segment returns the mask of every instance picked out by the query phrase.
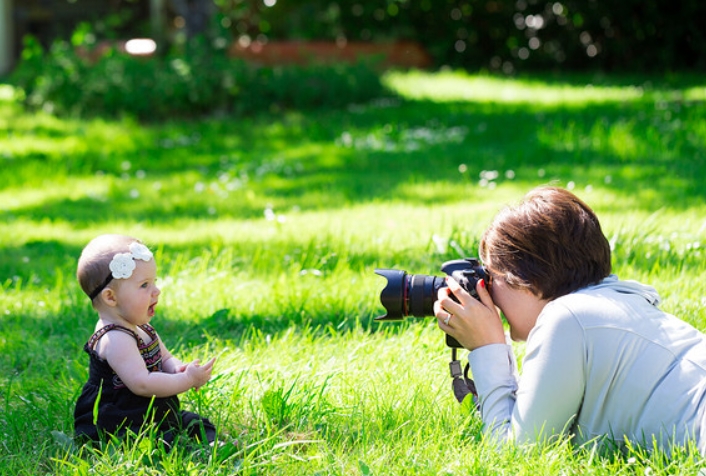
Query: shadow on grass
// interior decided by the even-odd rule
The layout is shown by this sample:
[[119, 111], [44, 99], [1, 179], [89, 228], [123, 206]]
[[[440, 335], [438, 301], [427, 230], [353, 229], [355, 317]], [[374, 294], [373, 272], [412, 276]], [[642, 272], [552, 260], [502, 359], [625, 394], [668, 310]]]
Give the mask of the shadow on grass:
[[8, 246], [0, 247], [0, 264], [1, 276], [10, 281], [36, 285], [41, 281], [45, 282], [56, 279], [56, 270], [65, 269], [69, 263], [74, 267], [73, 273], [75, 273], [75, 266], [82, 249], [54, 239], [40, 240], [35, 239], [21, 245], [9, 247]]

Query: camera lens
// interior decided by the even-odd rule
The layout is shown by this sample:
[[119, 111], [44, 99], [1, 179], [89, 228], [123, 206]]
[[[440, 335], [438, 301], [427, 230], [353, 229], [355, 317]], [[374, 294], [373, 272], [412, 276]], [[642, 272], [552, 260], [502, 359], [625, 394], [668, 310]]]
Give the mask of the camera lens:
[[418, 275], [409, 275], [408, 279], [409, 299], [409, 315], [416, 317], [434, 316], [433, 305], [437, 299], [439, 288], [446, 285], [444, 279], [436, 276]]
[[376, 320], [399, 320], [407, 316], [422, 317], [433, 316], [433, 304], [437, 300], [438, 290], [445, 285], [445, 280], [440, 277], [424, 275], [409, 275], [405, 271], [389, 269], [376, 269], [375, 272], [387, 279], [387, 284], [380, 294], [380, 300], [387, 312], [385, 315], [377, 317]]
[[401, 270], [387, 269], [376, 269], [375, 272], [387, 279], [387, 283], [385, 287], [381, 292], [380, 297], [380, 301], [387, 312], [385, 315], [377, 317], [378, 320], [399, 320], [407, 315], [405, 311], [406, 307], [406, 300], [407, 290], [406, 279], [407, 273]]

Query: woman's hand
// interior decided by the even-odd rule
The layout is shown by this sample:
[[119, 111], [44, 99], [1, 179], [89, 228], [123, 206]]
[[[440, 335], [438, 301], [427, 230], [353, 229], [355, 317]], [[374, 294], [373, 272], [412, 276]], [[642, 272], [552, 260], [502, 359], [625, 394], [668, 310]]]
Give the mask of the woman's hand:
[[[434, 304], [434, 311], [440, 328], [455, 339], [465, 348], [471, 351], [481, 346], [498, 343], [505, 343], [505, 335], [502, 320], [483, 280], [479, 280], [476, 284], [476, 288], [480, 301], [474, 298], [460, 286], [457, 281], [450, 277], [446, 279], [448, 285], [438, 290], [438, 299]], [[453, 294], [459, 302], [454, 301]]]

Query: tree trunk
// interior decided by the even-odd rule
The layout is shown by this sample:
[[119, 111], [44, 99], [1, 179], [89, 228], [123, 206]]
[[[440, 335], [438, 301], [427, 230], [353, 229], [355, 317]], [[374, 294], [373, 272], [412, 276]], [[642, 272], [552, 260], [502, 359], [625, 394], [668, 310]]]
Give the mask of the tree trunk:
[[14, 33], [12, 17], [12, 0], [0, 0], [0, 76], [10, 72], [14, 64]]

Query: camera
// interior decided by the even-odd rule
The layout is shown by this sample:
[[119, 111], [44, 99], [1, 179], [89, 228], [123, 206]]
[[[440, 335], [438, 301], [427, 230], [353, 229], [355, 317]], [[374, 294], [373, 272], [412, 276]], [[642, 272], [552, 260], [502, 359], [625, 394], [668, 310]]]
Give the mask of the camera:
[[[376, 269], [375, 273], [387, 279], [387, 284], [380, 294], [380, 300], [387, 313], [374, 319], [381, 321], [397, 321], [409, 316], [418, 317], [429, 317], [434, 315], [433, 306], [438, 297], [438, 290], [447, 286], [444, 277], [409, 274], [405, 271], [392, 269]], [[475, 288], [477, 282], [481, 279], [488, 281], [486, 270], [475, 257], [457, 260], [447, 261], [441, 267], [441, 271], [452, 277], [474, 298], [479, 299]], [[446, 345], [452, 348], [460, 348], [462, 347], [452, 336], [446, 335]]]

